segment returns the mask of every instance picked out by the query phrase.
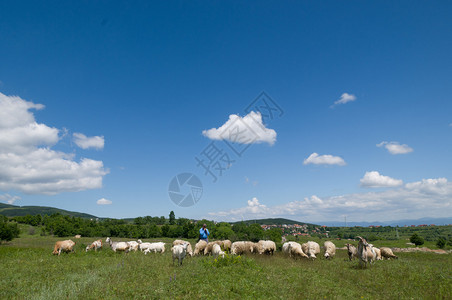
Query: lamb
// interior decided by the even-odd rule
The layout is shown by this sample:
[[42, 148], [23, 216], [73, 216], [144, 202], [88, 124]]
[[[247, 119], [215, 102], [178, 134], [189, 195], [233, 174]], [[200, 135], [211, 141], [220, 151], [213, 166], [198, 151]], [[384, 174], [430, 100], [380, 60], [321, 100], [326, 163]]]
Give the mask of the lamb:
[[260, 240], [257, 244], [257, 252], [260, 254], [268, 254], [273, 255], [273, 254], [276, 250], [276, 246], [275, 242], [268, 240]]
[[389, 259], [393, 258], [398, 259], [398, 257], [397, 256], [393, 254], [393, 252], [390, 248], [386, 247], [382, 247], [380, 248], [382, 260], [384, 258]]
[[181, 240], [177, 240], [173, 241], [173, 246], [178, 245], [185, 243], [188, 243], [187, 250], [187, 254], [191, 257], [193, 256], [193, 252], [191, 244], [189, 242]]
[[119, 251], [123, 251], [126, 253], [128, 253], [130, 247], [128, 243], [124, 242], [113, 242], [110, 237], [107, 237], [106, 242], [110, 244], [111, 249], [115, 252]]
[[359, 239], [358, 246], [358, 253], [359, 263], [361, 267], [367, 267], [367, 264], [371, 265], [374, 260], [376, 259], [376, 255], [375, 250], [374, 251], [372, 245], [368, 244], [366, 240], [363, 238], [358, 236], [357, 238]]
[[92, 249], [95, 249], [93, 250], [97, 251], [97, 249], [101, 249], [103, 245], [102, 244], [102, 240], [100, 239], [98, 240], [97, 240], [91, 243], [91, 245], [88, 245], [86, 248], [86, 252], [87, 252]]
[[199, 255], [200, 253], [204, 253], [204, 249], [206, 248], [207, 244], [207, 242], [203, 240], [200, 240], [196, 243], [195, 248], [193, 255]]
[[130, 241], [126, 243], [129, 244], [130, 249], [129, 250], [137, 251], [139, 247], [139, 243], [136, 241]]
[[287, 242], [283, 244], [282, 249], [283, 253], [285, 253], [289, 255], [290, 257], [294, 257], [295, 259], [301, 257], [308, 258], [308, 256], [304, 253], [300, 244], [296, 242], [294, 242], [290, 241], [292, 242]]
[[232, 243], [231, 248], [231, 253], [235, 255], [239, 255], [245, 253], [253, 253], [254, 243], [251, 242], [239, 241], [237, 242]]
[[221, 250], [221, 249], [220, 245], [216, 244], [214, 244], [212, 248], [212, 252], [211, 252], [213, 257], [216, 258], [219, 256], [222, 256], [220, 257], [224, 258], [225, 252]]
[[308, 255], [309, 258], [316, 259], [316, 254], [319, 254], [320, 252], [320, 247], [318, 243], [312, 241], [308, 241], [307, 243], [302, 244], [302, 249], [304, 253]]
[[76, 243], [71, 240], [66, 240], [62, 241], [58, 241], [55, 243], [54, 250], [52, 253], [52, 254], [60, 256], [61, 252], [67, 252], [65, 253], [71, 252], [75, 252], [74, 249], [74, 247]]
[[349, 259], [350, 261], [354, 258], [358, 258], [358, 255], [357, 248], [353, 245], [347, 243], [346, 245], [347, 247]]
[[330, 259], [334, 257], [336, 252], [336, 248], [335, 244], [330, 241], [326, 241], [324, 244], [325, 251], [324, 255], [326, 259]]
[[176, 245], [171, 248], [172, 252], [173, 266], [174, 264], [175, 259], [179, 259], [178, 260], [179, 265], [182, 265], [182, 262], [186, 255], [187, 251], [188, 243], [185, 243], [181, 245]]

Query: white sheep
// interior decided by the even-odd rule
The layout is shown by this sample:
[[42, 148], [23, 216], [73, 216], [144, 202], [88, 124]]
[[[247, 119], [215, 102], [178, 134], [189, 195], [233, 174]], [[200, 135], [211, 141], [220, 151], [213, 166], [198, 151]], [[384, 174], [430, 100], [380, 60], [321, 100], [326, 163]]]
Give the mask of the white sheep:
[[134, 250], [132, 251], [137, 251], [138, 249], [139, 243], [136, 241], [128, 241], [130, 242], [126, 242], [128, 243], [130, 248], [129, 251]]
[[358, 258], [358, 254], [357, 249], [355, 246], [348, 243], [346, 245], [348, 252], [349, 259], [350, 261], [354, 259], [352, 258]]
[[223, 240], [223, 250], [226, 251], [230, 251], [231, 247], [232, 244], [230, 240]]
[[128, 253], [130, 246], [125, 242], [113, 242], [110, 237], [107, 237], [106, 242], [110, 244], [111, 249], [115, 252], [119, 251], [123, 251], [126, 253]]
[[216, 258], [219, 256], [222, 256], [220, 257], [224, 258], [225, 252], [221, 250], [221, 249], [220, 245], [216, 244], [214, 244], [212, 248], [212, 251], [211, 252], [213, 257]]
[[300, 244], [299, 243], [290, 241], [283, 244], [282, 248], [282, 252], [289, 255], [291, 257], [295, 258], [295, 259], [300, 257], [307, 258], [309, 257], [304, 253]]
[[244, 253], [252, 253], [254, 249], [254, 243], [251, 242], [239, 241], [237, 242], [232, 243], [231, 248], [231, 253], [235, 255], [240, 255]]
[[335, 244], [330, 241], [326, 241], [324, 244], [325, 251], [324, 256], [326, 259], [330, 259], [334, 257], [336, 253], [336, 248]]
[[187, 254], [191, 257], [193, 256], [193, 252], [191, 244], [187, 241], [181, 240], [176, 240], [174, 241], [173, 242], [173, 246], [178, 245], [180, 245], [184, 243], [188, 243], [187, 250]]
[[273, 255], [273, 254], [276, 250], [276, 246], [275, 242], [268, 240], [260, 240], [257, 244], [257, 252], [260, 254], [268, 254]]
[[316, 258], [316, 255], [320, 253], [320, 247], [318, 243], [312, 241], [308, 241], [307, 243], [302, 244], [302, 248], [303, 252], [311, 258], [314, 259]]
[[165, 249], [165, 243], [161, 242], [150, 243], [146, 242], [147, 243], [140, 243], [139, 245], [140, 251], [144, 252], [144, 251], [148, 249], [148, 250], [146, 253], [152, 252], [157, 253], [164, 253]]
[[179, 259], [178, 260], [179, 265], [182, 265], [182, 262], [186, 255], [187, 251], [188, 243], [185, 243], [181, 245], [176, 245], [171, 248], [172, 252], [173, 266], [174, 264], [175, 259]]
[[205, 247], [206, 249], [207, 243], [207, 242], [203, 240], [200, 240], [196, 243], [195, 248], [193, 255], [198, 255], [202, 253], [203, 254], [204, 252]]
[[374, 251], [375, 251], [376, 255], [376, 259], [374, 260], [382, 260], [381, 251], [379, 248], [375, 247], [371, 244], [368, 244], [372, 246]]
[[398, 259], [398, 257], [397, 256], [393, 254], [393, 252], [390, 248], [386, 247], [382, 247], [380, 248], [382, 260], [384, 258], [389, 259], [393, 258]]

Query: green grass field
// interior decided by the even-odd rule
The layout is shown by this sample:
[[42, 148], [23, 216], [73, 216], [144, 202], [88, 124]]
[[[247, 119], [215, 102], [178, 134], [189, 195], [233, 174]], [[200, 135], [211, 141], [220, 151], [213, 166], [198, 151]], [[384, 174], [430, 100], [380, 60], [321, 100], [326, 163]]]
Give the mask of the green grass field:
[[[63, 254], [59, 257], [51, 254], [54, 242], [61, 239], [50, 237], [26, 236], [0, 246], [0, 299], [52, 299], [57, 298], [80, 299], [105, 299], [109, 298], [122, 299], [140, 298], [151, 299], [260, 299], [264, 298], [297, 299], [346, 299], [452, 299], [452, 259], [450, 254], [442, 255], [431, 253], [397, 253], [399, 260], [378, 261], [368, 269], [359, 269], [357, 260], [349, 262], [345, 250], [338, 250], [335, 259], [328, 261], [319, 257], [316, 261], [300, 260], [296, 261], [277, 252], [273, 257], [253, 255], [219, 261], [214, 261], [213, 257], [195, 257], [185, 259], [182, 266], [172, 265], [169, 243], [165, 254], [153, 254], [145, 255], [139, 252], [126, 254], [114, 253], [107, 244], [102, 251], [85, 253], [83, 246], [91, 242], [94, 238], [72, 239], [77, 241], [76, 253]], [[166, 243], [172, 241], [163, 239]]]

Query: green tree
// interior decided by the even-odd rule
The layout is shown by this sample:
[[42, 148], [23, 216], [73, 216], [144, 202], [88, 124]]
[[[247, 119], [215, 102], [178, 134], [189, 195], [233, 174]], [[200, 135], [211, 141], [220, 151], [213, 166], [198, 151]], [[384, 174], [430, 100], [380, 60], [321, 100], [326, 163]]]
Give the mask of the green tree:
[[170, 225], [174, 225], [175, 223], [176, 218], [175, 215], [174, 211], [171, 211], [169, 215], [169, 223]]
[[267, 239], [271, 240], [276, 243], [281, 243], [282, 239], [282, 232], [280, 228], [272, 228], [266, 231], [265, 230], [265, 234]]
[[17, 223], [13, 222], [15, 223], [8, 222], [8, 220], [6, 217], [0, 216], [0, 242], [5, 241], [10, 241], [15, 238], [20, 236], [19, 235], [20, 231], [17, 225]]
[[436, 246], [437, 244], [438, 248], [442, 248], [440, 249], [444, 248], [444, 245], [445, 247], [447, 241], [446, 240], [445, 238], [441, 237], [437, 240]]
[[417, 246], [425, 244], [424, 243], [424, 239], [416, 233], [414, 233], [410, 238], [410, 242], [413, 243]]

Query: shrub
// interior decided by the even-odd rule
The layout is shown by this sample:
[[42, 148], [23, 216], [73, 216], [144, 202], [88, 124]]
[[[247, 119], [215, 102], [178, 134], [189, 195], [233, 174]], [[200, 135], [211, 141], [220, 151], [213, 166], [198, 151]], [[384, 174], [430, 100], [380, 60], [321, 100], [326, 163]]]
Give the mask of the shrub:
[[437, 241], [436, 245], [440, 248], [444, 248], [444, 247], [446, 244], [446, 239], [442, 237], [440, 237]]
[[410, 242], [413, 243], [417, 246], [425, 244], [424, 243], [424, 239], [416, 233], [414, 233], [410, 238]]

